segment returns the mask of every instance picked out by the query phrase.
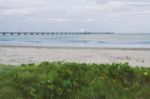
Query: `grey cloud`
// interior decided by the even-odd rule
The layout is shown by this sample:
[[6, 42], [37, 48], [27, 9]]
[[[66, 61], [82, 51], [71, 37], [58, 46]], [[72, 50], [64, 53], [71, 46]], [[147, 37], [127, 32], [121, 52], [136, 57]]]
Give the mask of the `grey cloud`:
[[[16, 23], [28, 23], [33, 24], [37, 22], [43, 23], [51, 25], [50, 22], [51, 23], [60, 23], [64, 24], [68, 23], [72, 24], [74, 23], [71, 28], [74, 30], [77, 25], [78, 28], [77, 24], [80, 24], [84, 26], [92, 26], [90, 25], [85, 25], [87, 24], [91, 24], [95, 25], [91, 27], [93, 27], [98, 24], [104, 24], [104, 26], [111, 25], [108, 23], [112, 23], [116, 22], [114, 25], [118, 26], [118, 22], [119, 24], [123, 24], [125, 23], [129, 25], [140, 23], [149, 22], [150, 12], [150, 1], [148, 0], [0, 0], [0, 20], [3, 24]], [[144, 25], [150, 25], [148, 23]], [[114, 29], [109, 29], [112, 30]]]

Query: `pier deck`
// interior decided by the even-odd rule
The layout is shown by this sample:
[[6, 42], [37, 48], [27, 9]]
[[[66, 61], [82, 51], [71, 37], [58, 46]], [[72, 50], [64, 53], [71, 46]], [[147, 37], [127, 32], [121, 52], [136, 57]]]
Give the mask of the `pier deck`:
[[114, 34], [110, 32], [0, 32], [0, 35], [4, 35], [2, 36], [8, 35], [12, 35], [10, 36], [17, 35], [80, 35], [93, 34]]

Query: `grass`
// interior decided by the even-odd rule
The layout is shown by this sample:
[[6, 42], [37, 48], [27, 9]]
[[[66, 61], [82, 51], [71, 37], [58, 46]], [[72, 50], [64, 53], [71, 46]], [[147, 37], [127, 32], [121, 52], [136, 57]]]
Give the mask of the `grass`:
[[44, 62], [40, 64], [23, 64], [20, 66], [16, 66], [0, 65], [0, 99], [149, 99], [150, 95], [150, 68], [142, 67], [131, 67], [128, 63], [120, 64], [86, 64], [62, 62]]

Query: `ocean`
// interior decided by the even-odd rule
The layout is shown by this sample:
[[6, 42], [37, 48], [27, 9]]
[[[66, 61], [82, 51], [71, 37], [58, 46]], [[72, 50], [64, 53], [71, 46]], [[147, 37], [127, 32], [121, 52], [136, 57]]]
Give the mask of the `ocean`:
[[1, 46], [5, 45], [12, 46], [46, 46], [59, 47], [57, 46], [64, 47], [97, 47], [114, 48], [150, 48], [150, 33], [138, 33], [140, 34], [132, 33], [122, 33], [104, 34], [94, 34], [90, 33], [92, 34], [86, 34], [70, 35], [66, 34], [60, 35], [61, 34], [55, 35], [47, 35], [49, 34], [41, 35], [43, 34], [35, 35], [37, 34], [30, 35], [26, 35], [20, 34], [22, 35], [16, 35], [18, 34], [12, 35], [8, 34], [4, 35], [0, 34], [0, 44]]

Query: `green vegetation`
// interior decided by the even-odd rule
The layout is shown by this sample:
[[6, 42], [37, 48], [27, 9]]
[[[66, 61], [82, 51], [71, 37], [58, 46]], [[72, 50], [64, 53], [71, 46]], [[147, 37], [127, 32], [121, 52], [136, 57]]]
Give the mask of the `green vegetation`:
[[24, 64], [20, 66], [13, 66], [1, 65], [0, 68], [0, 99], [150, 99], [150, 68], [138, 67], [130, 67], [128, 63], [120, 64], [81, 64], [77, 63], [59, 62], [54, 62], [50, 63], [48, 62], [44, 62], [42, 63], [37, 65], [33, 64]]

